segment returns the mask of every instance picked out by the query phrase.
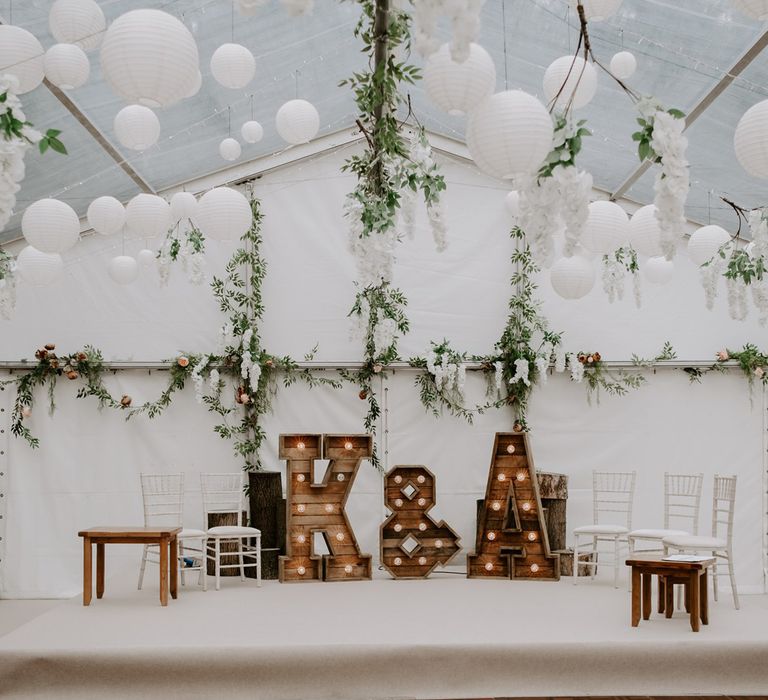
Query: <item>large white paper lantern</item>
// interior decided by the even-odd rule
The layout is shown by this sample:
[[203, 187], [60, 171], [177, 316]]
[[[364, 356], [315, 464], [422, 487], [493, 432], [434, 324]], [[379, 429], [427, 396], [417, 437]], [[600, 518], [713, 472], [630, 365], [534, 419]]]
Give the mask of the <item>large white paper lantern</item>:
[[124, 285], [132, 283], [137, 279], [139, 272], [139, 268], [137, 260], [131, 256], [121, 255], [111, 259], [108, 264], [108, 272], [113, 281], [119, 284]]
[[653, 284], [662, 285], [668, 283], [672, 278], [674, 274], [674, 263], [668, 260], [663, 256], [649, 258], [643, 265], [644, 274], [647, 281]]
[[579, 299], [588, 294], [594, 286], [595, 278], [595, 270], [591, 261], [580, 255], [575, 255], [571, 257], [562, 257], [554, 263], [550, 271], [550, 280], [553, 288], [558, 295], [565, 299]]
[[202, 84], [202, 73], [198, 70], [196, 74], [194, 82], [189, 91], [185, 96], [187, 98], [193, 97], [198, 93], [201, 88]]
[[594, 96], [597, 88], [597, 74], [592, 64], [577, 56], [564, 56], [551, 63], [544, 73], [543, 86], [545, 97], [549, 103], [557, 97], [555, 104], [557, 108], [564, 109], [569, 103], [576, 109], [589, 103]]
[[452, 115], [461, 115], [469, 112], [493, 93], [496, 83], [496, 73], [493, 59], [483, 47], [474, 43], [470, 43], [469, 56], [463, 63], [456, 63], [451, 56], [449, 44], [445, 43], [428, 58], [423, 75], [424, 85], [428, 95], [437, 106]]
[[241, 154], [241, 147], [239, 143], [236, 139], [230, 137], [222, 140], [219, 146], [219, 152], [222, 158], [228, 161], [233, 161], [238, 159]]
[[511, 190], [505, 197], [505, 207], [511, 221], [515, 224], [517, 223], [519, 215], [519, 203], [520, 199], [519, 192], [515, 190]]
[[177, 192], [172, 197], [170, 203], [171, 214], [173, 223], [180, 221], [190, 220], [194, 221], [198, 213], [199, 206], [197, 200], [193, 194], [189, 192]]
[[49, 25], [51, 33], [58, 42], [78, 45], [81, 49], [86, 50], [96, 48], [102, 40], [106, 24], [105, 16], [95, 0], [56, 0], [51, 7], [49, 14]]
[[24, 94], [36, 88], [42, 81], [44, 77], [44, 51], [40, 43], [35, 36], [26, 30], [16, 26], [2, 24], [0, 28], [0, 74], [10, 74], [16, 77], [19, 83], [18, 94]]
[[22, 217], [21, 227], [23, 235], [27, 242], [39, 251], [47, 253], [61, 253], [72, 247], [78, 241], [80, 230], [79, 218], [73, 209], [67, 204], [59, 200], [46, 198], [36, 201], [26, 209]]
[[471, 155], [480, 170], [496, 178], [510, 179], [519, 175], [532, 174], [537, 171], [552, 148], [553, 138], [553, 124], [549, 112], [536, 98], [520, 90], [512, 90], [494, 94], [470, 114], [467, 129], [467, 144]]
[[[621, 0], [581, 0], [581, 4], [583, 5], [586, 19], [593, 21], [601, 21], [609, 18], [615, 14], [621, 4]], [[570, 0], [571, 9], [577, 11], [578, 0]]]
[[44, 66], [45, 74], [50, 82], [62, 89], [72, 89], [82, 86], [87, 81], [90, 71], [90, 64], [88, 58], [83, 50], [74, 44], [56, 44], [47, 50], [44, 57]]
[[210, 63], [211, 73], [217, 82], [227, 88], [238, 89], [245, 87], [254, 77], [256, 68], [254, 57], [250, 50], [240, 44], [230, 43], [224, 43], [213, 53]]
[[128, 105], [118, 112], [114, 120], [114, 130], [118, 140], [125, 147], [133, 150], [142, 151], [157, 143], [160, 133], [160, 124], [157, 115], [149, 108], [142, 105]]
[[276, 115], [276, 127], [279, 135], [287, 142], [294, 145], [307, 143], [319, 132], [320, 120], [318, 111], [310, 102], [300, 99], [294, 99], [283, 104], [279, 109]]
[[139, 266], [144, 268], [148, 268], [152, 267], [155, 263], [157, 257], [155, 251], [148, 249], [141, 249], [137, 255], [137, 259]]
[[660, 240], [661, 233], [656, 214], [656, 207], [652, 205], [647, 205], [637, 210], [632, 217], [629, 224], [629, 238], [631, 246], [639, 253], [651, 257], [661, 256], [662, 252]]
[[263, 128], [259, 122], [254, 120], [249, 120], [244, 123], [241, 128], [242, 139], [248, 143], [258, 143], [263, 137]]
[[32, 246], [26, 246], [18, 255], [16, 261], [22, 279], [32, 285], [41, 286], [49, 285], [56, 281], [62, 276], [64, 269], [63, 259], [59, 253], [46, 253], [38, 250]]
[[122, 203], [115, 198], [110, 196], [102, 196], [93, 201], [89, 206], [87, 212], [87, 219], [90, 226], [98, 233], [105, 236], [113, 235], [122, 229], [126, 220], [126, 213], [125, 208]]
[[768, 100], [763, 100], [747, 110], [738, 123], [734, 136], [734, 147], [737, 158], [744, 169], [750, 174], [757, 177], [768, 178]]
[[582, 236], [581, 243], [588, 250], [599, 255], [610, 254], [627, 243], [629, 236], [629, 220], [627, 214], [619, 205], [614, 202], [600, 200], [593, 202], [589, 205], [589, 215]]
[[635, 57], [631, 52], [625, 51], [617, 52], [611, 59], [610, 64], [610, 70], [613, 75], [621, 80], [625, 80], [629, 78], [635, 73], [637, 66], [637, 61]]
[[753, 18], [762, 21], [768, 19], [768, 0], [731, 0], [733, 5], [736, 9]]
[[199, 201], [197, 220], [200, 229], [205, 236], [219, 240], [237, 240], [250, 229], [252, 222], [252, 214], [249, 202], [240, 192], [228, 187], [217, 187], [204, 194]]
[[101, 49], [101, 65], [105, 80], [116, 93], [128, 101], [155, 108], [173, 105], [188, 95], [196, 83], [199, 67], [198, 50], [193, 36], [181, 21], [166, 12], [153, 9], [140, 9], [127, 12], [114, 21], [106, 31]]
[[714, 225], [706, 225], [696, 230], [691, 236], [688, 242], [688, 252], [691, 259], [698, 267], [707, 262], [715, 256], [723, 245], [729, 242], [731, 238], [730, 234], [720, 226]]
[[130, 230], [136, 234], [146, 238], [150, 238], [166, 234], [171, 225], [171, 218], [170, 207], [164, 199], [156, 195], [141, 193], [130, 200], [126, 208], [126, 224]]

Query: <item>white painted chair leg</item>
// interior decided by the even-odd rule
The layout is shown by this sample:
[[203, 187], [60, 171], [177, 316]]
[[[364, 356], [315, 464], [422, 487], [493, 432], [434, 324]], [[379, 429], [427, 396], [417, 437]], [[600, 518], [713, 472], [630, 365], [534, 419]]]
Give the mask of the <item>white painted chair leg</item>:
[[572, 574], [573, 580], [573, 585], [577, 584], [578, 575], [579, 567], [579, 537], [577, 534], [575, 537], [573, 559], [573, 570]]
[[207, 565], [209, 557], [208, 543], [208, 539], [204, 537], [203, 542], [201, 561], [201, 574], [203, 591], [207, 591]]
[[590, 574], [591, 581], [595, 579], [597, 569], [596, 564], [598, 548], [598, 538], [593, 536], [592, 549], [592, 564], [589, 568], [591, 573]]
[[728, 563], [730, 583], [732, 591], [733, 600], [736, 611], [740, 609], [740, 605], [738, 593], [735, 578], [733, 561], [732, 554], [729, 549], [727, 553], [728, 557]]
[[620, 560], [619, 547], [619, 537], [617, 536], [614, 541], [614, 588], [618, 589], [619, 565]]
[[146, 565], [148, 553], [148, 545], [144, 545], [142, 557], [138, 582], [138, 590], [141, 590], [143, 585], [143, 581]]
[[713, 586], [713, 597], [715, 601], [718, 601], [718, 585], [717, 558], [715, 558], [715, 562], [712, 568]]
[[262, 583], [262, 571], [261, 548], [261, 537], [260, 535], [256, 538], [257, 550], [257, 587], [261, 587]]
[[215, 569], [215, 588], [217, 591], [220, 590], [220, 566], [221, 562], [220, 555], [220, 540], [217, 536], [214, 541], [215, 549], [214, 555]]
[[242, 539], [238, 540], [239, 547], [238, 558], [239, 562], [240, 580], [244, 582], [245, 580], [244, 558], [243, 554], [243, 550], [245, 543]]

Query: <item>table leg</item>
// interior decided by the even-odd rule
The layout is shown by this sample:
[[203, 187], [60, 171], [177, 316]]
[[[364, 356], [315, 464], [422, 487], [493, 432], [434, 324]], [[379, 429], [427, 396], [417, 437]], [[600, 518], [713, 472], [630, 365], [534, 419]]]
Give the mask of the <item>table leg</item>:
[[639, 568], [632, 566], [632, 581], [631, 604], [631, 625], [636, 628], [639, 625], [640, 617], [640, 609], [641, 577]]
[[84, 537], [83, 542], [83, 605], [86, 606], [90, 605], [92, 597], [92, 547], [90, 537]]
[[178, 557], [178, 542], [176, 536], [172, 536], [170, 540], [170, 592], [173, 599], [177, 599], [178, 585], [179, 562]]
[[684, 597], [685, 611], [690, 614], [691, 612], [691, 605], [689, 587], [687, 584], [684, 589]]
[[102, 541], [96, 544], [97, 552], [97, 578], [96, 587], [97, 599], [102, 599], [104, 592], [105, 568], [105, 545]]
[[708, 625], [708, 583], [707, 581], [708, 577], [706, 569], [699, 575], [700, 597], [700, 617], [703, 624]]
[[674, 610], [674, 585], [671, 578], [668, 578], [666, 582], [665, 589], [665, 618], [671, 618], [673, 614]]
[[642, 616], [643, 620], [649, 620], [651, 611], [651, 597], [652, 575], [648, 573], [642, 573]]
[[688, 590], [688, 598], [690, 609], [690, 619], [692, 630], [697, 633], [700, 629], [699, 580], [699, 572], [692, 571], [688, 582], [686, 586]]
[[167, 606], [168, 602], [168, 590], [169, 584], [168, 579], [169, 563], [168, 559], [169, 541], [168, 537], [161, 538], [159, 543], [160, 557], [159, 567], [160, 571], [160, 600], [161, 606]]
[[665, 613], [665, 594], [666, 580], [664, 576], [660, 575], [658, 577], [658, 613]]

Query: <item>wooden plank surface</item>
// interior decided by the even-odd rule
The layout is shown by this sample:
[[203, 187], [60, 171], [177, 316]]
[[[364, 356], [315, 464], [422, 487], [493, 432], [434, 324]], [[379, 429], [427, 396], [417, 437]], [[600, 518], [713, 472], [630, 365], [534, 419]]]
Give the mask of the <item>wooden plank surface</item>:
[[77, 536], [84, 537], [109, 537], [113, 535], [121, 535], [126, 538], [135, 537], [168, 537], [181, 532], [182, 527], [160, 527], [156, 526], [152, 527], [130, 526], [98, 526], [79, 531]]

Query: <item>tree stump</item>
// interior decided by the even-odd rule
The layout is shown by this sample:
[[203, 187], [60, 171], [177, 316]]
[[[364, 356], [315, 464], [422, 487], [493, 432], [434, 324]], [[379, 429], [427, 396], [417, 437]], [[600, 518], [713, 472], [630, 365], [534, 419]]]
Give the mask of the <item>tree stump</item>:
[[[573, 576], [573, 549], [564, 549], [556, 552], [560, 555], [561, 576]], [[586, 565], [585, 562], [594, 561], [596, 564], [598, 555], [591, 552], [580, 552], [579, 557], [579, 577], [591, 576], [593, 572], [593, 568]], [[596, 575], [598, 567], [594, 567], [594, 572]]]
[[553, 551], [561, 551], [566, 549], [566, 510], [568, 494], [568, 475], [554, 473], [538, 472], [538, 478], [540, 495], [542, 506], [545, 512], [545, 517], [550, 548]]
[[[250, 524], [261, 531], [262, 562], [262, 579], [279, 579], [278, 557], [285, 553], [286, 531], [286, 502], [283, 498], [281, 476], [280, 472], [266, 471], [257, 471], [248, 473], [249, 485]], [[246, 576], [256, 578], [256, 567], [246, 569]]]
[[[233, 526], [237, 525], [237, 517], [235, 513], [209, 513], [207, 526], [208, 528], [222, 526]], [[234, 541], [221, 541], [221, 552], [233, 551], [237, 551], [238, 547], [238, 543]], [[223, 556], [221, 559], [221, 565], [235, 564], [239, 563], [237, 556]], [[220, 576], [239, 576], [239, 569], [221, 569]], [[213, 560], [207, 560], [207, 575], [215, 576], [215, 568]], [[242, 511], [242, 523], [247, 523], [247, 511]], [[245, 569], [246, 574], [250, 569]]]

